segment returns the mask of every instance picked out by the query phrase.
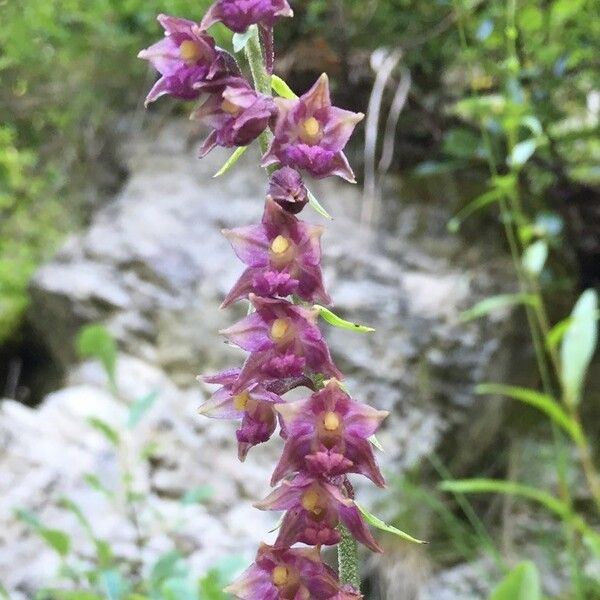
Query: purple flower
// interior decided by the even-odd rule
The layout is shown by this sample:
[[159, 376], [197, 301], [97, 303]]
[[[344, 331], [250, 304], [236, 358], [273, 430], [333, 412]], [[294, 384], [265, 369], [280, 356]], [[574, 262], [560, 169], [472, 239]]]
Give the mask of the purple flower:
[[298, 214], [308, 202], [308, 193], [300, 175], [297, 171], [289, 167], [283, 167], [272, 174], [269, 185], [268, 196], [288, 212], [294, 214]]
[[364, 523], [360, 512], [352, 500], [344, 496], [340, 488], [332, 483], [307, 474], [300, 474], [290, 481], [285, 481], [264, 500], [254, 505], [263, 510], [287, 510], [282, 523], [276, 545], [290, 546], [298, 542], [310, 545], [334, 545], [340, 542], [340, 534], [337, 528], [341, 521], [357, 540], [376, 552], [382, 551]]
[[221, 306], [225, 307], [253, 293], [264, 297], [296, 295], [305, 301], [329, 304], [331, 301], [324, 289], [320, 262], [321, 256], [320, 239], [324, 229], [320, 226], [314, 226], [301, 221], [281, 208], [275, 201], [267, 198], [261, 224], [237, 228], [223, 231], [238, 257], [248, 266], [225, 299]]
[[365, 116], [361, 113], [355, 113], [332, 106], [327, 75], [323, 74], [309, 91], [298, 99], [275, 98], [279, 110], [274, 130], [274, 138], [261, 163], [262, 167], [278, 163], [300, 169], [304, 169], [317, 178], [337, 175], [351, 182], [355, 182], [354, 174], [342, 150], [346, 145], [356, 125]]
[[244, 364], [234, 391], [236, 392], [250, 381], [262, 381], [266, 379], [300, 377], [306, 369], [314, 373], [322, 373], [327, 376], [340, 378], [341, 374], [332, 361], [328, 348], [316, 323], [318, 312], [300, 307], [286, 301], [259, 297], [250, 293], [249, 298], [256, 311], [222, 332], [230, 342], [251, 353]]
[[238, 33], [244, 33], [251, 24], [258, 24], [271, 29], [279, 17], [293, 17], [293, 11], [286, 0], [217, 0], [209, 9], [201, 23], [202, 29], [206, 29], [217, 22], [222, 22], [231, 30]]
[[238, 457], [243, 461], [252, 446], [268, 441], [275, 430], [277, 421], [277, 414], [274, 409], [274, 405], [283, 401], [281, 397], [257, 383], [251, 383], [241, 390], [234, 393], [234, 389], [239, 377], [240, 369], [233, 368], [213, 375], [201, 377], [203, 382], [211, 384], [217, 384], [222, 386], [199, 408], [199, 413], [212, 418], [223, 419], [241, 419], [241, 426], [236, 432], [238, 443]]
[[225, 591], [242, 600], [330, 600], [337, 597], [343, 590], [333, 570], [321, 560], [319, 550], [315, 548], [296, 548], [274, 547], [263, 544], [259, 549], [254, 563], [231, 585]]
[[305, 470], [315, 475], [334, 476], [349, 473], [363, 474], [379, 486], [384, 487], [384, 479], [378, 467], [368, 438], [375, 433], [382, 421], [389, 413], [385, 411], [379, 411], [367, 405], [353, 401], [348, 394], [341, 390], [337, 381], [332, 380], [321, 390], [313, 394], [307, 399], [276, 406], [276, 410], [282, 415], [288, 436], [280, 460], [273, 473], [272, 484], [276, 483], [289, 474]]
[[146, 105], [166, 94], [185, 100], [194, 99], [200, 96], [198, 85], [204, 82], [212, 82], [223, 76], [240, 74], [233, 58], [223, 50], [216, 48], [214, 39], [201, 30], [200, 26], [192, 21], [161, 14], [157, 18], [165, 31], [165, 38], [139, 53], [138, 57], [149, 61], [162, 76], [152, 88], [146, 98]]
[[227, 84], [220, 89], [211, 91], [204, 103], [195, 109], [191, 116], [192, 119], [201, 121], [213, 129], [200, 150], [200, 158], [204, 156], [217, 145], [225, 147], [246, 146], [259, 136], [266, 127], [276, 110], [273, 98], [257, 93], [244, 78], [235, 78], [227, 79]]

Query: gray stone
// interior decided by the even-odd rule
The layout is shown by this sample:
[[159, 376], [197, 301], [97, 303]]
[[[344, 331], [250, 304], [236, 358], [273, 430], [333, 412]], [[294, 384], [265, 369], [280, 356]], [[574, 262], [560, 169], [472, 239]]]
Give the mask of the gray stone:
[[[228, 552], [249, 555], [273, 524], [274, 516], [251, 509], [250, 503], [264, 495], [280, 442], [254, 449], [244, 465], [237, 463], [232, 423], [198, 419], [194, 412], [206, 393], [194, 382], [197, 374], [240, 363], [244, 354], [224, 344], [216, 331], [243, 314], [243, 306], [219, 312], [218, 303], [243, 269], [218, 230], [259, 220], [266, 185], [264, 173], [252, 163], [256, 156], [245, 157], [231, 172], [216, 180], [211, 178], [228, 154], [215, 151], [200, 163], [188, 141], [189, 122], [177, 121], [134, 138], [125, 149], [130, 177], [117, 199], [97, 214], [86, 232], [69, 240], [53, 261], [40, 269], [32, 284], [31, 322], [68, 374], [66, 388], [48, 397], [36, 411], [5, 400], [0, 413], [0, 439], [5, 450], [0, 458], [0, 516], [0, 534], [11, 546], [11, 553], [0, 552], [0, 576], [11, 589], [33, 589], [54, 572], [50, 552], [6, 511], [16, 505], [36, 511], [47, 523], [75, 532], [77, 524], [55, 505], [60, 496], [68, 495], [94, 514], [98, 534], [110, 539], [123, 557], [140, 559], [146, 567], [163, 551], [184, 541], [194, 566], [203, 569]], [[325, 277], [339, 315], [376, 327], [374, 335], [361, 335], [326, 327], [333, 354], [356, 397], [393, 412], [379, 437], [387, 450], [380, 457], [385, 471], [399, 475], [460, 435], [476, 444], [453, 460], [457, 475], [491, 445], [502, 418], [498, 402], [474, 402], [473, 383], [501, 379], [518, 356], [502, 347], [503, 338], [515, 334], [515, 323], [504, 318], [463, 324], [458, 314], [483, 296], [510, 289], [511, 274], [504, 253], [484, 233], [472, 240], [449, 236], [444, 227], [451, 210], [440, 197], [423, 201], [401, 182], [393, 182], [401, 194], [386, 192], [379, 223], [372, 230], [358, 223], [361, 198], [357, 188], [329, 179], [310, 186], [334, 217], [324, 237]], [[109, 396], [101, 369], [92, 363], [78, 365], [73, 350], [74, 337], [83, 322], [102, 321], [117, 338], [121, 352], [118, 366], [119, 398]], [[139, 520], [149, 541], [141, 555], [128, 515], [110, 506], [80, 479], [85, 472], [97, 472], [110, 488], [118, 487], [118, 471], [124, 457], [129, 459], [136, 488], [146, 494], [147, 505], [140, 508]], [[128, 405], [153, 390], [159, 394], [155, 405], [133, 432], [126, 428]], [[89, 415], [99, 416], [120, 431], [123, 457], [85, 423]], [[205, 504], [182, 508], [179, 497], [192, 487], [209, 484], [215, 491]], [[155, 445], [150, 462], [139, 460], [139, 453], [151, 443]], [[307, 208], [305, 218], [316, 223], [323, 220]], [[31, 575], [32, 560], [45, 563]], [[362, 488], [358, 492], [366, 499], [372, 495]]]

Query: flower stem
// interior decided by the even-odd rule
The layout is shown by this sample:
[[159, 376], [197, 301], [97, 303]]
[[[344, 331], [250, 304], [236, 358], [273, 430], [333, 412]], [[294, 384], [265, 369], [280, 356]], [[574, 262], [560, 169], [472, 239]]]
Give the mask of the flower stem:
[[341, 536], [341, 540], [338, 546], [338, 556], [339, 578], [342, 584], [351, 584], [356, 590], [360, 590], [360, 581], [358, 551], [357, 542], [345, 526], [341, 525], [339, 528]]
[[[338, 559], [339, 579], [344, 584], [350, 584], [358, 591], [360, 591], [360, 579], [358, 549], [357, 542], [346, 527], [340, 523], [339, 528], [341, 536], [341, 540], [338, 546]], [[344, 485], [347, 495], [350, 499], [354, 500], [354, 489], [349, 480], [345, 478]]]
[[[271, 77], [267, 71], [264, 54], [261, 45], [258, 29], [256, 26], [251, 26], [252, 32], [248, 40], [244, 49], [250, 68], [255, 88], [259, 93], [271, 96]], [[271, 131], [267, 128], [260, 135], [258, 139], [261, 150], [264, 155], [270, 144], [272, 137]], [[266, 170], [271, 173], [275, 169], [270, 167]]]

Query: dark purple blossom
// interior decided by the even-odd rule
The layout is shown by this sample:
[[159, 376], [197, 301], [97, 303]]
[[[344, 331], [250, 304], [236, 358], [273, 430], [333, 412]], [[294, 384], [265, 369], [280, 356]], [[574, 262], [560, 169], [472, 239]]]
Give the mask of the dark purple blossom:
[[199, 84], [212, 82], [229, 75], [236, 75], [240, 72], [233, 58], [223, 50], [216, 48], [214, 39], [202, 30], [198, 24], [188, 20], [162, 14], [157, 17], [165, 32], [164, 38], [138, 54], [138, 57], [149, 61], [161, 75], [146, 97], [146, 105], [166, 94], [185, 100], [198, 98], [200, 94]]
[[202, 29], [206, 29], [215, 23], [222, 22], [231, 30], [238, 33], [244, 33], [251, 24], [258, 24], [267, 28], [272, 28], [277, 19], [283, 17], [293, 17], [293, 12], [287, 0], [216, 0], [209, 9], [201, 23]]
[[260, 135], [268, 125], [269, 121], [276, 111], [273, 98], [257, 93], [244, 78], [232, 78], [227, 79], [227, 84], [220, 89], [211, 90], [205, 101], [192, 112], [191, 118], [202, 122], [213, 129], [199, 151], [202, 158], [216, 146], [228, 147], [245, 146], [249, 144]]
[[379, 411], [367, 405], [353, 401], [339, 386], [338, 381], [332, 380], [321, 390], [312, 394], [309, 398], [291, 403], [276, 406], [276, 410], [282, 415], [288, 436], [281, 458], [273, 473], [272, 484], [276, 483], [288, 474], [303, 471], [322, 476], [334, 476], [350, 473], [363, 474], [379, 486], [384, 486], [384, 480], [377, 464], [368, 438], [374, 434], [383, 420], [388, 415], [388, 411]]
[[263, 544], [259, 549], [254, 563], [231, 585], [225, 591], [242, 600], [331, 600], [338, 597], [343, 590], [333, 570], [321, 560], [319, 550], [315, 548], [296, 548], [274, 547]]
[[248, 267], [226, 297], [222, 306], [227, 306], [238, 300], [245, 298], [251, 293], [265, 297], [296, 295], [303, 300], [310, 302], [321, 302], [329, 305], [331, 301], [324, 289], [320, 264], [321, 256], [320, 239], [324, 229], [320, 226], [309, 225], [287, 212], [273, 200], [267, 198], [261, 224], [247, 226], [223, 231], [237, 255]]
[[233, 391], [240, 375], [240, 369], [233, 368], [213, 375], [201, 377], [203, 382], [211, 384], [217, 384], [222, 386], [199, 408], [199, 413], [208, 417], [220, 419], [241, 419], [241, 424], [236, 433], [238, 444], [238, 457], [243, 461], [252, 446], [268, 441], [275, 430], [277, 421], [277, 414], [274, 409], [274, 405], [283, 401], [281, 397], [257, 383], [250, 383], [243, 390]]
[[332, 106], [327, 75], [323, 74], [309, 91], [298, 99], [275, 98], [279, 110], [274, 130], [274, 138], [262, 161], [261, 166], [267, 166], [279, 163], [299, 169], [304, 169], [317, 178], [337, 175], [351, 182], [355, 181], [354, 175], [342, 150], [346, 145], [357, 123], [363, 119], [364, 115], [345, 110]]
[[327, 345], [316, 323], [318, 316], [318, 310], [309, 310], [286, 301], [259, 297], [250, 293], [249, 298], [256, 311], [222, 332], [229, 341], [251, 353], [243, 366], [236, 387], [235, 392], [252, 380], [261, 381], [267, 379], [297, 377], [302, 376], [306, 370], [310, 373], [321, 373], [331, 377], [342, 377], [332, 360]]
[[358, 509], [352, 499], [345, 497], [338, 485], [310, 475], [300, 474], [290, 481], [285, 481], [264, 500], [254, 506], [264, 510], [287, 510], [278, 533], [276, 545], [291, 546], [295, 543], [300, 542], [310, 545], [336, 545], [340, 540], [338, 525], [342, 522], [357, 540], [376, 552], [381, 552], [381, 549], [367, 528]]
[[294, 214], [298, 214], [308, 202], [308, 193], [300, 174], [296, 170], [289, 167], [283, 167], [272, 174], [269, 185], [268, 196], [288, 212]]

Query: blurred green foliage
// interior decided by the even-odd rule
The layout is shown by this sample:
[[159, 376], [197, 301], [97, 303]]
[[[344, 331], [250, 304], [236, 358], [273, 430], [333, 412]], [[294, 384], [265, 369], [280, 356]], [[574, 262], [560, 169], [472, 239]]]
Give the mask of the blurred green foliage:
[[[318, 54], [327, 50], [342, 63], [352, 54], [382, 46], [401, 47], [413, 77], [410, 100], [400, 119], [401, 142], [424, 150], [400, 154], [421, 162], [421, 173], [483, 165], [491, 148], [502, 165], [511, 146], [513, 159], [527, 162], [527, 186], [539, 193], [563, 177], [594, 183], [600, 179], [598, 123], [587, 105], [590, 92], [599, 88], [598, 47], [600, 24], [594, 0], [520, 0], [514, 24], [506, 23], [505, 3], [478, 0], [294, 0], [295, 17], [277, 29], [278, 47], [285, 50], [306, 42], [311, 50], [310, 61], [316, 70], [323, 68]], [[160, 12], [200, 18], [210, 0], [6, 0], [0, 3], [3, 26], [0, 31], [0, 112], [3, 123], [0, 134], [0, 342], [13, 332], [27, 303], [26, 288], [32, 271], [55, 247], [61, 235], [85, 221], [87, 197], [94, 194], [103, 150], [118, 117], [139, 105], [154, 76], [136, 57], [138, 51], [162, 35], [154, 17]], [[492, 144], [487, 149], [476, 127], [483, 118]], [[229, 36], [218, 26], [213, 32], [221, 43], [228, 45]], [[362, 86], [358, 97], [362, 105], [369, 87]], [[507, 52], [507, 38], [515, 44], [516, 55]], [[325, 47], [313, 42], [318, 38], [325, 40]], [[508, 129], [516, 139], [506, 140]]]

